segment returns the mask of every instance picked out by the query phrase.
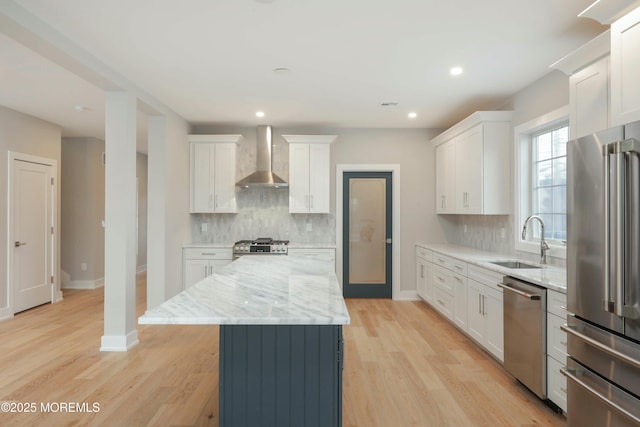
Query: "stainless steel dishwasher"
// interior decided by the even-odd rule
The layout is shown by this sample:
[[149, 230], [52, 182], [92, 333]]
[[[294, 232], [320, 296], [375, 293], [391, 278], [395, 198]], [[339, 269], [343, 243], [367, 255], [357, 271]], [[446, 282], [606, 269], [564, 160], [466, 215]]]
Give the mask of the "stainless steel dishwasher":
[[546, 289], [506, 276], [498, 286], [504, 289], [503, 297], [504, 321], [504, 368], [524, 385], [542, 399], [546, 399]]

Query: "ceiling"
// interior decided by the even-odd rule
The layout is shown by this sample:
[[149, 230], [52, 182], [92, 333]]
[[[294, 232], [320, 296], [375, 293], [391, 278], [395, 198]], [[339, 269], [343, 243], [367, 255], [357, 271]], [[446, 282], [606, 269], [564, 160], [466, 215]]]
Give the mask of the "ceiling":
[[[264, 123], [279, 127], [446, 128], [478, 109], [496, 109], [516, 92], [548, 73], [549, 65], [607, 29], [594, 21], [576, 16], [594, 0], [391, 0], [108, 0], [4, 0], [0, 12], [8, 4], [41, 21], [76, 46], [193, 124], [248, 126]], [[61, 125], [64, 136], [104, 137], [104, 90], [23, 46], [0, 28], [0, 79], [0, 100], [0, 104]], [[454, 77], [448, 71], [455, 64], [464, 68], [464, 74]], [[396, 107], [381, 107], [382, 102], [398, 102]], [[254, 116], [259, 109], [266, 114], [262, 119]], [[406, 117], [410, 111], [418, 114], [413, 120]], [[83, 112], [76, 111], [77, 104], [88, 108]], [[275, 72], [276, 68], [287, 68], [288, 72]]]

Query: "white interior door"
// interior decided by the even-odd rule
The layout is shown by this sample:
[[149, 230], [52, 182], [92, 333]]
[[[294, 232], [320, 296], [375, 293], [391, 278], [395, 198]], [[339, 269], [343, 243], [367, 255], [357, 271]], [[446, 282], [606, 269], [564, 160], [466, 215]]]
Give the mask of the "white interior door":
[[52, 301], [52, 264], [51, 259], [53, 238], [52, 234], [53, 218], [52, 212], [53, 190], [52, 180], [53, 170], [52, 166], [14, 159], [12, 164], [11, 221], [11, 231], [12, 241], [10, 245], [13, 252], [11, 273], [14, 304], [14, 313], [19, 312]]

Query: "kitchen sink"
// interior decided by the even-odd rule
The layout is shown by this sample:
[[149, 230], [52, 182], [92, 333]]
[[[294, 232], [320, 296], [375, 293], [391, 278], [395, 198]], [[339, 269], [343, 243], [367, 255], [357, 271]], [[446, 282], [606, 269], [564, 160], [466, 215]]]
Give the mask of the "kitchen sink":
[[518, 261], [489, 261], [489, 263], [500, 266], [512, 269], [538, 269], [542, 267], [534, 265]]

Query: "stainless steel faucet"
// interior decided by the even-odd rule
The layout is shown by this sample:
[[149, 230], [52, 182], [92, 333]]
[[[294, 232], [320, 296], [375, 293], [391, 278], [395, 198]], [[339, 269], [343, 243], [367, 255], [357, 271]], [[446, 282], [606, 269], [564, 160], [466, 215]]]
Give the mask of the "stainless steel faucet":
[[522, 239], [526, 241], [527, 228], [528, 224], [531, 220], [536, 219], [540, 222], [541, 235], [540, 244], [540, 264], [546, 264], [546, 252], [549, 248], [549, 246], [545, 239], [544, 223], [541, 217], [536, 215], [530, 215], [524, 222], [522, 233]]

